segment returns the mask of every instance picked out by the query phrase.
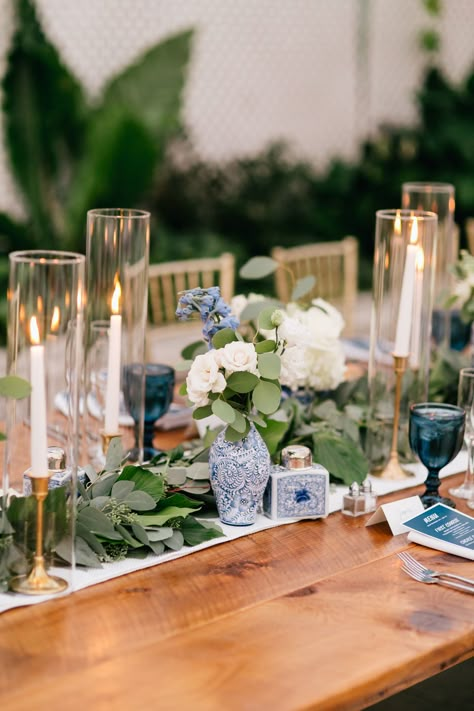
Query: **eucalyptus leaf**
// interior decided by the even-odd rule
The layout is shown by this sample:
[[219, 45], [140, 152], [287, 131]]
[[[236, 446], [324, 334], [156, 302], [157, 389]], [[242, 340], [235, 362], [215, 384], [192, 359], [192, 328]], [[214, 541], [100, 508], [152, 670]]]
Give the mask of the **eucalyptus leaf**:
[[14, 399], [20, 399], [25, 398], [31, 394], [31, 384], [26, 380], [14, 375], [10, 375], [8, 376], [0, 377], [0, 396], [7, 397]]
[[208, 405], [204, 406], [198, 407], [193, 410], [193, 418], [197, 420], [203, 419], [210, 416], [212, 413], [212, 409], [210, 405]]
[[233, 429], [243, 434], [248, 431], [248, 424], [247, 420], [240, 412], [236, 411], [236, 416], [234, 421], [232, 424]]
[[168, 485], [174, 487], [181, 486], [186, 480], [188, 473], [189, 468], [185, 467], [170, 467], [166, 473], [166, 477]]
[[121, 464], [123, 456], [122, 442], [120, 437], [113, 437], [110, 441], [107, 450], [104, 471], [113, 471], [119, 468]]
[[88, 507], [78, 512], [77, 520], [81, 523], [90, 531], [105, 538], [108, 538], [112, 540], [120, 540], [120, 536], [115, 530], [114, 526], [104, 513], [92, 507]]
[[102, 510], [106, 505], [110, 503], [110, 496], [98, 496], [90, 500], [90, 506], [91, 506], [97, 509]]
[[172, 550], [177, 551], [181, 549], [184, 543], [184, 538], [183, 533], [179, 530], [173, 530], [173, 535], [165, 540], [165, 545]]
[[98, 478], [98, 477], [97, 473], [92, 465], [88, 464], [83, 467], [83, 470], [86, 476], [90, 483], [94, 483]]
[[76, 521], [76, 537], [82, 538], [93, 550], [97, 555], [105, 556], [105, 549], [101, 542], [97, 538], [91, 531], [79, 521]]
[[280, 378], [281, 364], [280, 357], [275, 353], [263, 353], [258, 355], [258, 368], [262, 377], [272, 380]]
[[313, 275], [308, 275], [300, 279], [298, 279], [292, 292], [290, 299], [290, 301], [297, 301], [307, 294], [312, 291], [312, 290], [316, 284], [316, 277]]
[[[81, 565], [93, 568], [101, 568], [102, 566], [96, 554], [84, 539], [80, 537], [76, 537], [74, 544], [75, 561], [77, 565]], [[64, 560], [70, 563], [72, 562], [71, 557], [71, 538], [65, 537], [57, 544], [55, 549], [57, 554]]]
[[150, 539], [149, 546], [152, 550], [154, 554], [159, 555], [163, 553], [165, 549], [165, 544], [161, 541], [151, 541]]
[[244, 432], [240, 432], [229, 425], [225, 431], [225, 440], [234, 442], [240, 440], [247, 435], [250, 427], [248, 421], [246, 421], [246, 428]]
[[170, 527], [162, 527], [158, 528], [150, 528], [146, 529], [147, 536], [150, 542], [155, 542], [165, 540], [171, 537], [174, 529]]
[[208, 461], [204, 462], [196, 462], [191, 465], [187, 470], [187, 478], [195, 480], [203, 480], [209, 478], [209, 468]]
[[152, 496], [143, 491], [133, 491], [127, 495], [124, 501], [133, 511], [149, 511], [155, 508], [155, 501]]
[[276, 348], [276, 344], [275, 340], [271, 339], [266, 339], [255, 344], [255, 349], [258, 355], [259, 354], [271, 352], [274, 352]]
[[218, 399], [212, 403], [212, 412], [218, 417], [225, 422], [231, 424], [234, 422], [236, 415], [236, 411], [231, 405], [226, 402], [222, 400]]
[[257, 256], [252, 258], [239, 269], [239, 277], [246, 279], [261, 279], [275, 272], [279, 265], [279, 263], [270, 257], [264, 256]]
[[240, 321], [243, 322], [257, 320], [259, 315], [262, 310], [270, 308], [275, 309], [282, 307], [282, 303], [274, 299], [261, 299], [261, 300], [249, 302], [242, 311], [240, 315]]
[[207, 352], [207, 345], [201, 340], [188, 344], [181, 352], [181, 356], [184, 360], [188, 361], [192, 361], [198, 355]]
[[[239, 371], [231, 374], [227, 379], [227, 384], [230, 389], [238, 393], [248, 393], [252, 391], [259, 381], [259, 377], [254, 374], [249, 372], [239, 372]], [[195, 413], [193, 416], [197, 419]]]
[[101, 475], [98, 479], [87, 491], [94, 498], [98, 496], [109, 496], [113, 486], [119, 477], [119, 472], [108, 472], [108, 473]]
[[236, 334], [234, 330], [230, 328], [225, 328], [216, 332], [212, 339], [212, 344], [215, 349], [219, 349], [224, 347], [228, 344], [238, 340]]
[[261, 330], [274, 330], [275, 327], [272, 320], [273, 315], [276, 309], [270, 306], [269, 308], [263, 309], [260, 313], [258, 317], [258, 328]]
[[133, 537], [125, 526], [121, 524], [116, 524], [116, 529], [126, 543], [133, 548], [140, 548], [143, 544], [141, 541]]
[[262, 380], [256, 387], [252, 394], [252, 399], [254, 404], [257, 409], [264, 414], [271, 414], [277, 410], [280, 404], [281, 396], [281, 391], [279, 387], [272, 383]]
[[191, 508], [196, 510], [200, 509], [202, 505], [200, 502], [190, 498], [180, 493], [175, 493], [170, 495], [163, 501], [158, 504], [158, 512], [162, 511], [164, 508], [168, 508], [170, 506], [174, 506], [184, 508]]
[[110, 496], [120, 501], [124, 501], [127, 497], [133, 490], [135, 487], [135, 482], [128, 480], [119, 480], [113, 485]]

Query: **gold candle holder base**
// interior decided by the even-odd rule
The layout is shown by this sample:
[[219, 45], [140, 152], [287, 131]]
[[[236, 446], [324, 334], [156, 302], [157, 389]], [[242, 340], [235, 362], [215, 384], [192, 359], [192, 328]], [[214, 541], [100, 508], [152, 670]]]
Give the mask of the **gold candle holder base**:
[[403, 480], [414, 475], [402, 468], [399, 462], [398, 449], [398, 431], [400, 416], [401, 396], [403, 376], [407, 366], [408, 357], [393, 354], [394, 363], [395, 383], [394, 414], [392, 440], [390, 456], [388, 463], [382, 470], [379, 476], [383, 479], [392, 480]]
[[106, 433], [103, 429], [100, 433], [102, 442], [102, 450], [104, 454], [108, 454], [107, 453], [111, 440], [114, 438], [118, 438], [116, 437], [122, 438], [122, 433], [119, 432], [115, 433]]
[[36, 551], [32, 571], [27, 575], [17, 576], [11, 579], [9, 586], [12, 591], [32, 595], [56, 594], [67, 589], [68, 585], [67, 581], [57, 576], [49, 576], [46, 570], [43, 552], [43, 509], [44, 501], [48, 493], [48, 485], [49, 477], [31, 477], [32, 485], [32, 493], [36, 500], [37, 508], [36, 537]]

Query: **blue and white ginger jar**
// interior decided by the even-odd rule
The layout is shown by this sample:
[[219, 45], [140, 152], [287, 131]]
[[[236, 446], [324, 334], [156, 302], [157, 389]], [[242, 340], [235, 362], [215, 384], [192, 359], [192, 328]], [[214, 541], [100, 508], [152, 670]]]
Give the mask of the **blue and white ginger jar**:
[[270, 473], [271, 460], [266, 444], [252, 423], [248, 435], [237, 442], [225, 441], [225, 431], [220, 432], [211, 446], [209, 456], [210, 478], [216, 501], [220, 520], [224, 523], [234, 525], [250, 525], [255, 523], [257, 514]]

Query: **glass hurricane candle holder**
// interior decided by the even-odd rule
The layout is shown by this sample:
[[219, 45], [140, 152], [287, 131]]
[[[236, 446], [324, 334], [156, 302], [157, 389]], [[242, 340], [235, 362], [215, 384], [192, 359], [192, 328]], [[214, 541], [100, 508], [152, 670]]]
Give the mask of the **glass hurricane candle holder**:
[[450, 268], [457, 260], [459, 251], [459, 236], [454, 223], [455, 197], [455, 190], [452, 184], [438, 182], [407, 182], [402, 184], [402, 207], [406, 209], [423, 210], [433, 212], [438, 216], [438, 227], [434, 258], [435, 265], [432, 338], [434, 343], [449, 347], [451, 342], [451, 319], [457, 315], [451, 310], [444, 307], [447, 298], [453, 293], [454, 281]]
[[[93, 460], [99, 469], [104, 460], [106, 447], [111, 436], [122, 435], [124, 452], [134, 445], [133, 422], [123, 408], [123, 370], [133, 364], [143, 365], [144, 361], [148, 295], [149, 227], [150, 214], [144, 211], [118, 208], [89, 210], [87, 218], [87, 251], [86, 255], [87, 287], [86, 391], [86, 434], [89, 444], [84, 456], [87, 461]], [[109, 327], [102, 331], [102, 362], [100, 372], [103, 405], [101, 412], [91, 411], [91, 396], [97, 395], [97, 322]], [[144, 375], [139, 389], [140, 397], [136, 405], [139, 416], [137, 432], [137, 445], [139, 450], [143, 450], [144, 393]], [[97, 440], [101, 442], [98, 453]]]
[[[28, 594], [53, 594], [71, 588], [74, 558], [73, 543], [78, 457], [80, 395], [83, 370], [84, 297], [85, 291], [85, 259], [83, 255], [68, 252], [35, 250], [11, 253], [8, 298], [8, 332], [7, 373], [25, 378], [32, 386], [30, 398], [7, 402], [6, 432], [5, 485], [17, 493], [7, 501], [3, 499], [2, 508], [13, 528], [12, 541], [19, 560], [12, 559], [12, 566], [19, 575], [10, 584], [14, 590]], [[49, 464], [50, 446], [59, 446], [64, 450], [65, 470], [60, 486], [52, 482], [53, 474]], [[50, 575], [49, 570], [57, 566], [62, 570], [59, 577]], [[24, 474], [32, 486], [23, 493]]]
[[[389, 460], [410, 454], [407, 435], [409, 403], [427, 398], [430, 356], [430, 342], [434, 271], [433, 266], [437, 219], [436, 215], [430, 212], [392, 209], [376, 212], [376, 235], [375, 242], [369, 364], [369, 394], [370, 412], [367, 425], [366, 450], [373, 472], [380, 474]], [[400, 478], [405, 475], [398, 470], [384, 473], [390, 478]]]

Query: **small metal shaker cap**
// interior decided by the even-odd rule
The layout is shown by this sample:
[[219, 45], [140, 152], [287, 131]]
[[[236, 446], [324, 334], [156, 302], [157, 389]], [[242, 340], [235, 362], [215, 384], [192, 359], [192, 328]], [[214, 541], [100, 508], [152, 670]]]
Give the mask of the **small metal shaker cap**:
[[365, 479], [362, 484], [362, 491], [365, 493], [372, 493], [372, 484], [370, 480], [366, 479]]
[[65, 452], [63, 448], [58, 446], [50, 446], [47, 451], [48, 453], [48, 471], [60, 471], [65, 469], [66, 465], [66, 461]]
[[349, 488], [349, 494], [352, 496], [358, 496], [360, 492], [360, 488], [358, 483], [355, 481], [353, 482], [352, 482]]
[[312, 466], [312, 454], [310, 449], [303, 445], [291, 445], [282, 449], [281, 460], [283, 466], [289, 469], [304, 469]]

